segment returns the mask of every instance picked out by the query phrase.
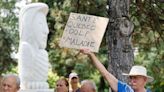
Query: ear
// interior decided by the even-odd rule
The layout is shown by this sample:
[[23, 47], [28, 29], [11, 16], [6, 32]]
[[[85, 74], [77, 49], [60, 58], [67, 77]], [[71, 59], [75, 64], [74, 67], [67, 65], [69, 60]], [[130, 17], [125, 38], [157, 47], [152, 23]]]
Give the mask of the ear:
[[144, 77], [145, 82], [147, 82], [148, 78], [146, 77]]

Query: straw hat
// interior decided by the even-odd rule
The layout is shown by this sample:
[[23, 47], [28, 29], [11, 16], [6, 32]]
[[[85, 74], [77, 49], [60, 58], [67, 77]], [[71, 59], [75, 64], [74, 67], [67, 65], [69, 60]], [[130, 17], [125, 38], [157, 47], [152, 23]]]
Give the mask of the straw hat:
[[130, 71], [129, 74], [125, 73], [123, 73], [123, 75], [130, 76], [134, 76], [139, 75], [144, 76], [148, 78], [148, 82], [152, 82], [154, 80], [153, 77], [147, 75], [147, 71], [145, 67], [136, 65], [137, 66], [133, 66]]

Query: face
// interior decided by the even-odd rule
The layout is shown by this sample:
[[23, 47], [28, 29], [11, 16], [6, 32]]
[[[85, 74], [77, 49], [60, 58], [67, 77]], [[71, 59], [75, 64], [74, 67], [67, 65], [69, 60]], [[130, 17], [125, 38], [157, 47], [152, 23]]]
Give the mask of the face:
[[93, 90], [91, 86], [86, 84], [85, 84], [81, 86], [80, 91], [81, 92], [95, 92], [97, 91]]
[[6, 78], [3, 82], [2, 80], [2, 92], [17, 92], [19, 90], [19, 86], [18, 88], [16, 84], [16, 79], [13, 77], [8, 77], [10, 78]]
[[79, 78], [75, 77], [74, 76], [71, 80], [71, 84], [78, 84], [79, 80]]
[[47, 41], [47, 37], [49, 32], [47, 24], [46, 17], [42, 12], [41, 12], [37, 14], [34, 20], [33, 25], [34, 23], [34, 28], [33, 29], [35, 33], [34, 33], [36, 36], [36, 41], [39, 46], [39, 48], [44, 49], [46, 47]]
[[143, 88], [144, 88], [145, 84], [146, 86], [147, 78], [143, 76], [138, 76], [140, 75], [136, 76], [130, 76], [129, 78], [131, 87], [135, 90], [137, 90]]
[[66, 84], [64, 80], [59, 80], [58, 82], [57, 80], [56, 88], [56, 92], [68, 92], [68, 86], [67, 88]]

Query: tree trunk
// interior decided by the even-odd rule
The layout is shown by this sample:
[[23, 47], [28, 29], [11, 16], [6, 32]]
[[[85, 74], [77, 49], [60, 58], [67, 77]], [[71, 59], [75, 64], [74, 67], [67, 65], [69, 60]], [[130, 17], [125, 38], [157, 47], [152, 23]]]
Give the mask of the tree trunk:
[[122, 76], [123, 71], [124, 72], [128, 73], [129, 71], [129, 70], [133, 64], [133, 60], [134, 58], [132, 46], [131, 39], [131, 35], [133, 31], [134, 26], [131, 21], [130, 23], [129, 16], [129, 0], [108, 0], [109, 10], [108, 8], [109, 19], [109, 23], [108, 27], [107, 36], [108, 45], [109, 53], [108, 57], [109, 59], [109, 63], [108, 70], [116, 77], [120, 80], [127, 82], [125, 81], [127, 81], [126, 77]]

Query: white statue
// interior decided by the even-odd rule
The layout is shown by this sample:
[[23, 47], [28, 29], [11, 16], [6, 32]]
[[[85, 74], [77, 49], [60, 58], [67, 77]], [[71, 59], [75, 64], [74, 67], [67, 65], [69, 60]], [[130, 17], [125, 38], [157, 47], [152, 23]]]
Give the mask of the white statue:
[[46, 4], [42, 3], [33, 3], [27, 5], [21, 9], [19, 19], [19, 30], [20, 34], [19, 52], [18, 51], [19, 55], [18, 62], [19, 60], [18, 66], [19, 74], [21, 82], [21, 89], [48, 89], [49, 87], [47, 82], [46, 82], [48, 78], [48, 67], [49, 69], [48, 54], [46, 50], [45, 50], [47, 42], [47, 37], [49, 32], [46, 19], [46, 16], [48, 12], [48, 7]]

